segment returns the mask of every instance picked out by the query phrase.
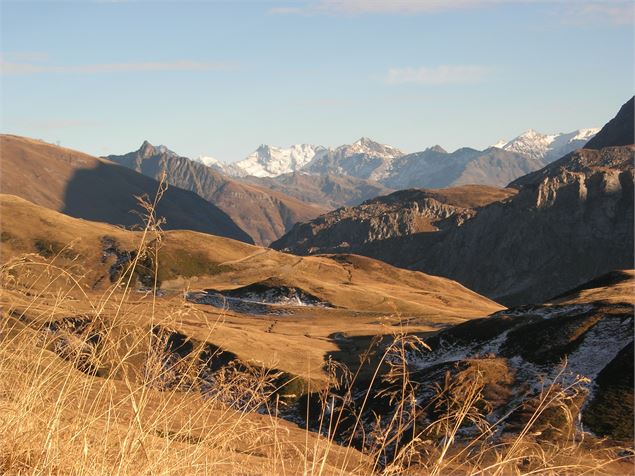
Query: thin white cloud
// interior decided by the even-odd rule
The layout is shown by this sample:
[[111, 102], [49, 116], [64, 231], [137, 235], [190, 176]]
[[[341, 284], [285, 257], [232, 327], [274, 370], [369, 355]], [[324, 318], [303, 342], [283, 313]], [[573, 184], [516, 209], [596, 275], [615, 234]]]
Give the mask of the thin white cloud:
[[222, 71], [231, 69], [231, 65], [223, 63], [213, 63], [197, 62], [185, 60], [170, 62], [112, 63], [79, 65], [52, 65], [29, 63], [19, 63], [0, 60], [0, 72], [5, 75], [26, 74], [61, 73], [74, 73], [78, 74], [134, 72], [186, 71]]
[[609, 1], [580, 2], [579, 4], [565, 4], [561, 10], [561, 14], [564, 22], [571, 24], [585, 25], [590, 24], [607, 23], [615, 25], [632, 25], [635, 21], [635, 3], [630, 0], [626, 1]]
[[396, 14], [424, 14], [444, 11], [474, 9], [508, 5], [542, 5], [555, 8], [556, 12], [561, 14], [564, 22], [586, 23], [593, 21], [606, 21], [616, 24], [633, 24], [633, 17], [634, 3], [630, 0], [311, 0], [299, 5], [275, 7], [268, 11], [273, 14], [328, 15]]
[[384, 80], [389, 84], [408, 84], [437, 85], [448, 84], [471, 83], [478, 82], [485, 78], [489, 73], [489, 69], [483, 66], [469, 65], [442, 65], [437, 67], [399, 68], [390, 68]]

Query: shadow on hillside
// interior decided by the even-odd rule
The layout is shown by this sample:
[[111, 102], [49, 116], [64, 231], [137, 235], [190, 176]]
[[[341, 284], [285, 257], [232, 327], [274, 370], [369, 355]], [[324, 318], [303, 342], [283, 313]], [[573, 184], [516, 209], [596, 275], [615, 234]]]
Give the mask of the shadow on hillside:
[[[103, 222], [129, 227], [142, 225], [143, 221], [137, 212], [142, 211], [135, 196], [154, 197], [159, 185], [157, 181], [115, 164], [101, 162], [93, 169], [77, 169], [67, 185], [65, 192], [63, 213], [74, 217]], [[252, 239], [232, 221], [230, 217], [214, 205], [206, 201], [194, 193], [174, 187], [169, 187], [165, 193], [157, 208], [157, 216], [165, 218], [164, 229], [184, 229], [227, 237], [253, 244]]]

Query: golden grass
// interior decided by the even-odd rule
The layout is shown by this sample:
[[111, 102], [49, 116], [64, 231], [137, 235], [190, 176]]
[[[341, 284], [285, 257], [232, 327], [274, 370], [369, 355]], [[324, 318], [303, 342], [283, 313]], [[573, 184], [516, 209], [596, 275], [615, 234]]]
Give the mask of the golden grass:
[[[143, 307], [133, 297], [133, 270], [147, 253], [155, 253], [153, 264], [157, 266], [163, 236], [153, 210], [155, 203], [145, 203], [148, 224], [139, 234], [137, 253], [128, 270], [100, 294], [90, 294], [83, 286], [81, 269], [72, 263], [57, 264], [64, 249], [48, 259], [29, 254], [8, 261], [0, 269], [4, 296], [0, 328], [0, 471], [4, 474], [88, 475], [281, 474], [431, 474], [621, 474], [632, 471], [632, 460], [615, 448], [582, 439], [569, 418], [570, 437], [550, 443], [532, 438], [532, 427], [550, 408], [567, 408], [579, 381], [564, 388], [554, 384], [544, 390], [523, 429], [503, 439], [497, 435], [496, 423], [485, 420], [483, 404], [483, 376], [477, 369], [456, 379], [446, 379], [431, 402], [438, 417], [432, 422], [420, 421], [421, 407], [408, 365], [408, 352], [425, 350], [425, 341], [397, 330], [379, 358], [371, 360], [368, 386], [362, 397], [352, 393], [363, 366], [352, 371], [330, 360], [324, 372], [326, 384], [308, 390], [319, 397], [321, 412], [306, 418], [316, 422], [318, 431], [310, 431], [278, 418], [284, 403], [277, 372], [245, 362], [226, 366], [213, 376], [211, 390], [206, 385], [205, 335], [198, 335], [189, 352], [180, 355], [167, 339], [185, 321], [207, 318], [185, 303], [164, 309], [153, 291]], [[362, 416], [376, 396], [390, 400], [393, 410], [369, 426]], [[203, 327], [211, 334], [225, 317], [220, 313]], [[467, 440], [459, 435], [467, 424], [480, 431]]]

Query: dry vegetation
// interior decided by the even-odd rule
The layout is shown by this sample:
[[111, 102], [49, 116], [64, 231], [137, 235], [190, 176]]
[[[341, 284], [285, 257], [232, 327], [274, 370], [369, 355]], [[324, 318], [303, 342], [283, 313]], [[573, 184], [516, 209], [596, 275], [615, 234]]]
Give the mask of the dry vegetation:
[[[495, 423], [485, 419], [484, 377], [479, 368], [445, 380], [426, 407], [436, 415], [434, 421], [421, 423], [421, 405], [407, 363], [409, 351], [425, 351], [426, 342], [397, 328], [389, 345], [380, 348], [379, 359], [361, 355], [362, 364], [351, 370], [333, 361], [327, 361], [319, 382], [295, 377], [247, 361], [227, 360], [218, 348], [207, 344], [227, 316], [219, 311], [214, 321], [185, 302], [165, 308], [151, 289], [144, 306], [137, 303], [134, 269], [146, 262], [154, 266], [152, 288], [157, 289], [163, 235], [154, 213], [155, 203], [145, 203], [146, 228], [138, 234], [137, 253], [114, 283], [99, 293], [88, 293], [82, 282], [86, 273], [78, 263], [78, 253], [66, 247], [45, 246], [47, 256], [28, 254], [8, 260], [1, 268], [3, 303], [0, 331], [0, 471], [4, 474], [389, 474], [621, 474], [632, 471], [630, 452], [579, 434], [574, 417], [567, 410], [580, 382], [549, 385], [529, 408], [527, 423], [514, 434], [500, 436]], [[569, 430], [565, 438], [548, 442], [534, 438], [534, 424], [555, 409], [562, 409]], [[317, 404], [306, 404], [307, 420], [314, 422], [310, 431], [280, 418], [289, 400], [318, 398]], [[388, 400], [395, 410], [368, 427], [360, 416], [374, 397]], [[203, 319], [209, 335], [184, 336], [175, 330], [183, 328], [183, 322]], [[370, 376], [367, 391], [360, 397], [351, 390], [363, 371]]]

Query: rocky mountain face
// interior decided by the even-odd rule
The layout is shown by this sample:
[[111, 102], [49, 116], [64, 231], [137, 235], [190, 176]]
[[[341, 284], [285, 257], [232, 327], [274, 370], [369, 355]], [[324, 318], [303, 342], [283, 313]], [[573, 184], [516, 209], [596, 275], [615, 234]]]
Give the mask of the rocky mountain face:
[[610, 270], [633, 267], [633, 145], [595, 150], [581, 149], [539, 171], [509, 184], [520, 189], [515, 197], [503, 203], [496, 203], [484, 208], [471, 220], [444, 233], [428, 244], [411, 235], [408, 248], [417, 258], [406, 266], [454, 278], [463, 284], [505, 304], [514, 304], [538, 302]]
[[275, 249], [301, 254], [328, 253], [354, 253], [365, 254], [367, 248], [370, 244], [421, 233], [433, 232], [460, 225], [477, 214], [478, 208], [493, 202], [507, 199], [517, 192], [513, 189], [501, 189], [485, 186], [467, 185], [448, 189], [414, 189], [404, 190], [369, 200], [356, 207], [344, 207], [323, 215], [307, 223], [298, 223], [284, 236], [270, 245]]
[[[59, 211], [73, 217], [131, 227], [138, 227], [144, 224], [139, 213], [143, 211], [134, 197], [139, 196], [154, 197], [159, 187], [158, 182], [141, 174], [96, 157], [36, 140], [10, 135], [0, 135], [0, 145], [2, 160], [2, 172], [0, 176], [0, 188], [4, 194], [15, 195], [47, 208]], [[174, 186], [166, 191], [156, 210], [157, 214], [166, 219], [164, 229], [181, 229], [213, 234], [251, 243], [252, 239], [223, 211], [194, 193]], [[163, 148], [162, 154], [169, 155], [170, 151]]]
[[[614, 131], [633, 131], [632, 107], [627, 104], [613, 120], [599, 132], [592, 143], [602, 145], [600, 149], [581, 149], [511, 183], [519, 192], [505, 201], [495, 201], [481, 208], [469, 219], [440, 228], [438, 232], [417, 232], [400, 236], [396, 233], [381, 239], [347, 243], [355, 252], [378, 258], [396, 265], [452, 278], [482, 294], [507, 305], [539, 302], [610, 270], [633, 267], [633, 159], [635, 145], [609, 146], [617, 135]], [[329, 232], [324, 230], [324, 216], [301, 230], [297, 227], [272, 245], [294, 252], [309, 253], [321, 250], [319, 241], [314, 246], [311, 226], [320, 231], [316, 236], [327, 234], [337, 226], [342, 236], [353, 236], [367, 211], [355, 210], [329, 224]], [[374, 219], [381, 221], [381, 211]]]
[[599, 129], [595, 128], [587, 128], [574, 131], [569, 133], [549, 134], [544, 134], [531, 129], [508, 142], [502, 141], [494, 146], [501, 149], [517, 153], [533, 159], [549, 163], [583, 146], [596, 135]]
[[280, 192], [304, 202], [323, 205], [329, 209], [334, 209], [344, 206], [353, 206], [371, 198], [387, 194], [393, 191], [377, 182], [345, 176], [339, 176], [331, 174], [319, 175], [313, 175], [301, 171], [274, 177], [245, 177], [243, 181], [255, 184], [261, 187]]
[[164, 172], [169, 185], [190, 190], [227, 213], [257, 244], [268, 244], [283, 234], [297, 222], [309, 220], [324, 212], [325, 208], [302, 202], [279, 192], [270, 191], [251, 184], [241, 183], [227, 178], [209, 167], [178, 155], [170, 151], [160, 150], [145, 141], [139, 150], [120, 156], [111, 155], [107, 159], [158, 180]]

